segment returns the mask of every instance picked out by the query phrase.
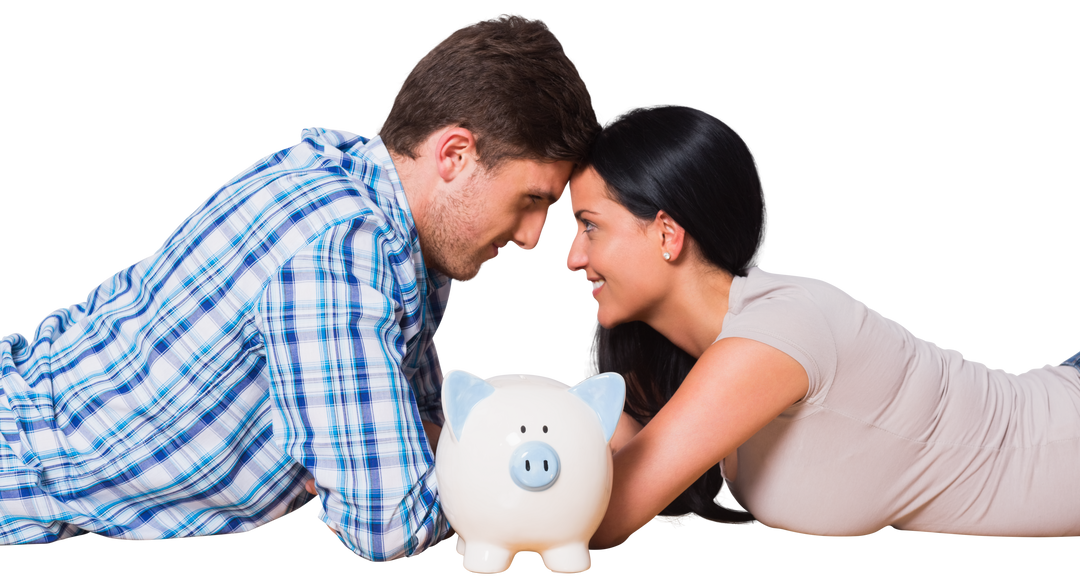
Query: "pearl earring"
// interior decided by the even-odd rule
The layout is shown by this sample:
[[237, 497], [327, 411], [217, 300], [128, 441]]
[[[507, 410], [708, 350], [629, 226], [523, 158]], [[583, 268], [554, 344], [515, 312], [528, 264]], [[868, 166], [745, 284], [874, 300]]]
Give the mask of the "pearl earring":
[[671, 257], [670, 253], [664, 252], [663, 254], [663, 258], [666, 260], [670, 260], [671, 258]]

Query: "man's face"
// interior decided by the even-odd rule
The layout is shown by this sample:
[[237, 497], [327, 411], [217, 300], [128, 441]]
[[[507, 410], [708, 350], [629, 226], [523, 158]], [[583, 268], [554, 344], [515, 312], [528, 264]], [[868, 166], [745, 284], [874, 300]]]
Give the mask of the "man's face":
[[434, 199], [426, 233], [421, 233], [421, 244], [426, 264], [457, 280], [469, 280], [477, 274], [482, 263], [496, 256], [501, 247], [512, 241], [524, 249], [531, 249], [537, 244], [549, 206], [559, 199], [574, 166], [569, 162], [540, 162], [524, 159], [510, 159], [490, 171], [475, 165], [471, 174], [456, 188], [442, 192]]

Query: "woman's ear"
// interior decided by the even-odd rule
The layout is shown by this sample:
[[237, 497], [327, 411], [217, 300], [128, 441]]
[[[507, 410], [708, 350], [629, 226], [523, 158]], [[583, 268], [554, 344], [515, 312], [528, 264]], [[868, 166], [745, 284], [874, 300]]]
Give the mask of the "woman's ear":
[[652, 225], [659, 232], [661, 251], [671, 255], [671, 260], [675, 260], [681, 254], [687, 253], [686, 244], [686, 230], [670, 215], [661, 208], [657, 214], [657, 218], [652, 221]]

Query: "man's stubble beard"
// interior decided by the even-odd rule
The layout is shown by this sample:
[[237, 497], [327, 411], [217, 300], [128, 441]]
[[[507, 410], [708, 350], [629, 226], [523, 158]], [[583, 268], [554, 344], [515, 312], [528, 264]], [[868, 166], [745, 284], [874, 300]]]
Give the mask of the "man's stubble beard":
[[476, 227], [485, 210], [484, 203], [477, 194], [476, 178], [472, 177], [459, 191], [445, 193], [433, 201], [427, 223], [427, 236], [421, 239], [421, 248], [425, 261], [429, 267], [456, 280], [464, 281], [475, 277], [485, 259], [482, 254], [487, 248], [479, 245]]

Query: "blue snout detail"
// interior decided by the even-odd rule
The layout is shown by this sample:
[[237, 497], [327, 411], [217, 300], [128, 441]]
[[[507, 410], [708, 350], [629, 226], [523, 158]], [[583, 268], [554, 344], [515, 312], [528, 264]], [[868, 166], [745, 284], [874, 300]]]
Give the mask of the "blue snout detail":
[[521, 445], [512, 453], [510, 461], [510, 474], [515, 484], [526, 490], [533, 491], [544, 491], [554, 484], [558, 477], [560, 468], [558, 455], [553, 448], [544, 442], [532, 441]]

